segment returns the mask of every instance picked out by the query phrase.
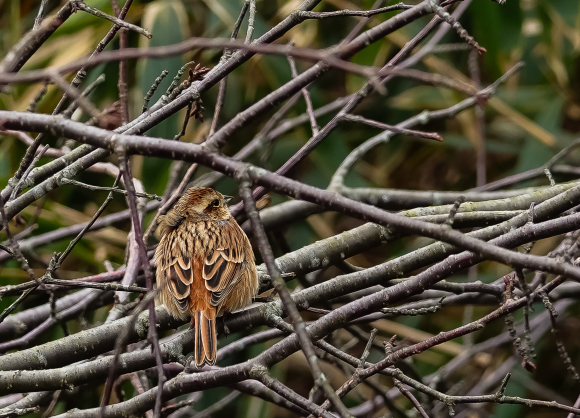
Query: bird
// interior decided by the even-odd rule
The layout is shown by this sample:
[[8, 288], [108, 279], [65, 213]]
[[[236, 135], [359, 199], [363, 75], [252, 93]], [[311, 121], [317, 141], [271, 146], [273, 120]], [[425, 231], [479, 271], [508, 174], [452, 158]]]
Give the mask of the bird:
[[194, 187], [185, 191], [172, 208], [164, 215], [159, 217], [159, 230], [160, 241], [155, 251], [156, 283], [158, 290], [158, 304], [164, 304], [171, 315], [177, 319], [186, 320], [191, 317], [191, 326], [194, 330], [194, 360], [197, 368], [215, 364], [217, 348], [216, 318], [250, 305], [258, 290], [259, 284], [254, 255], [249, 239], [229, 211], [227, 203], [231, 198], [211, 188], [205, 187]]

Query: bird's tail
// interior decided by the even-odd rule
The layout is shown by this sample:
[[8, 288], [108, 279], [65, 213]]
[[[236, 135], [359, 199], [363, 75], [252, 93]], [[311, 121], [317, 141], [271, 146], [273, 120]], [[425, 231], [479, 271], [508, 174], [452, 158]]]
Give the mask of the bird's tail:
[[214, 365], [216, 361], [217, 341], [217, 337], [215, 325], [216, 313], [215, 307], [201, 311], [195, 311], [192, 317], [191, 325], [195, 327], [195, 362], [197, 367], [200, 368], [205, 364], [210, 365]]

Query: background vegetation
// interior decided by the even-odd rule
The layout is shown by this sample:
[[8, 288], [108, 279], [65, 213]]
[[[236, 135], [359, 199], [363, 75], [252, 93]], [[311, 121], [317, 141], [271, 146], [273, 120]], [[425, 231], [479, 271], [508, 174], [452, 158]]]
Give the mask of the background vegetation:
[[[467, 81], [474, 79], [473, 69], [479, 70], [478, 86], [488, 86], [520, 61], [526, 65], [497, 89], [496, 99], [489, 101], [480, 116], [473, 107], [450, 119], [435, 121], [417, 129], [439, 133], [445, 140], [437, 143], [400, 134], [364, 155], [345, 179], [346, 186], [416, 190], [463, 191], [477, 186], [477, 147], [485, 147], [485, 183], [542, 166], [555, 154], [572, 143], [580, 129], [580, 2], [571, 0], [509, 0], [503, 5], [484, 0], [472, 0], [460, 19], [461, 24], [487, 52], [480, 57], [467, 50], [456, 32], [451, 29], [438, 44], [447, 46], [426, 55], [414, 68]], [[229, 37], [243, 3], [239, 0], [134, 0], [126, 20], [152, 32], [151, 41], [129, 30], [128, 47], [169, 46], [191, 37]], [[387, 82], [385, 94], [374, 93], [358, 107], [355, 113], [392, 126], [425, 110], [445, 109], [467, 98], [464, 93], [441, 87], [429, 86], [404, 77]], [[15, 234], [35, 225], [22, 239], [90, 220], [108, 193], [64, 184], [21, 212], [22, 217], [10, 223]], [[580, 383], [571, 378], [548, 332], [535, 342], [537, 370], [530, 374], [516, 361], [506, 394], [573, 404], [580, 390]], [[258, 55], [229, 75], [221, 125], [293, 77], [286, 56]], [[110, 28], [111, 22], [77, 11], [35, 53], [21, 71], [59, 66], [91, 53]], [[336, 169], [352, 150], [382, 130], [362, 124], [343, 123], [323, 140], [308, 157], [292, 169], [286, 176], [325, 189]], [[61, 279], [74, 279], [106, 272], [106, 262], [116, 269], [124, 264], [129, 220], [84, 235], [58, 272]], [[188, 52], [171, 58], [128, 60], [129, 113], [132, 120], [140, 114], [143, 98], [157, 76], [165, 69], [169, 72], [150, 102], [157, 101], [181, 66], [191, 60], [210, 68], [219, 64], [221, 49]], [[393, 335], [415, 343], [434, 333], [459, 327], [465, 319], [465, 306], [448, 306], [433, 314], [380, 320], [378, 339], [387, 340]], [[290, 248], [273, 245], [277, 256], [361, 225], [360, 221], [333, 211], [302, 218], [280, 228]], [[344, 39], [361, 18], [340, 17], [307, 21], [288, 31], [277, 43], [293, 42], [316, 50], [332, 46]], [[0, 0], [0, 58], [4, 56], [32, 26], [40, 5], [38, 1]], [[407, 365], [422, 377], [435, 372], [468, 346], [504, 332], [503, 320], [494, 322], [479, 334], [454, 340], [452, 347], [430, 350], [412, 358]], [[432, 19], [428, 15], [409, 24], [357, 53], [350, 61], [364, 65], [381, 67]], [[314, 110], [357, 91], [367, 80], [356, 74], [333, 69], [308, 87]], [[247, 161], [275, 171], [312, 136], [308, 120], [252, 155]], [[456, 371], [446, 387], [462, 394], [461, 385], [471, 387], [489, 377], [514, 354], [509, 342], [486, 351], [487, 356]], [[133, 176], [141, 180], [146, 192], [163, 196], [170, 176], [171, 160], [133, 155], [131, 161]], [[413, 235], [353, 256], [349, 262], [366, 269], [415, 250], [434, 240]], [[273, 367], [272, 375], [306, 398], [313, 380], [302, 352]], [[90, 96], [91, 103], [103, 110], [119, 99], [117, 61], [93, 67], [83, 86], [105, 74], [105, 80]], [[257, 397], [241, 395], [213, 416], [250, 417], [295, 416]], [[562, 411], [518, 405], [478, 405], [460, 411], [462, 416], [533, 417], [565, 417]], [[299, 6], [300, 0], [258, 0], [254, 38], [262, 35]], [[19, 166], [28, 146], [16, 137], [0, 133], [0, 184], [3, 188]], [[102, 381], [68, 394], [63, 392], [50, 413], [54, 416], [74, 408], [84, 409], [98, 405], [104, 386]], [[573, 303], [559, 318], [561, 337], [573, 364], [580, 362], [578, 303]], [[26, 111], [45, 84], [21, 82], [0, 94], [0, 109]], [[201, 142], [208, 136], [218, 92], [217, 85], [203, 94], [204, 122], [191, 120], [182, 142]], [[278, 108], [274, 108], [230, 137], [222, 153], [232, 156], [257, 135]], [[43, 274], [53, 252], [66, 249], [69, 239], [52, 242], [25, 253], [38, 278]], [[104, 323], [112, 304], [107, 304], [66, 322], [70, 334]], [[30, 279], [15, 260], [5, 258], [0, 269], [0, 285], [17, 285]], [[154, 137], [171, 138], [180, 130], [184, 115], [182, 111], [156, 125], [145, 134]], [[314, 11], [371, 9], [373, 1], [324, 0]], [[232, 391], [228, 387], [204, 391], [186, 414], [204, 410]], [[512, 270], [494, 261], [479, 264], [477, 279], [489, 284]], [[63, 92], [51, 84], [37, 105], [37, 112], [51, 114]], [[109, 175], [87, 171], [74, 178], [84, 183], [107, 187], [113, 182]], [[267, 342], [250, 347], [223, 363], [233, 364], [256, 355], [273, 343]], [[35, 293], [19, 305], [15, 313], [48, 303], [48, 293]], [[354, 407], [370, 397], [371, 390], [363, 386], [345, 397], [346, 407]], [[546, 254], [561, 241], [561, 235], [537, 242], [531, 253]], [[223, 177], [213, 186], [223, 193], [238, 196], [237, 182]], [[38, 345], [64, 337], [64, 330], [56, 325], [33, 342]], [[336, 389], [345, 379], [342, 369], [326, 364], [324, 369]], [[312, 274], [319, 283], [337, 276], [341, 270], [331, 266]], [[105, 215], [127, 209], [127, 202], [119, 193], [106, 209]], [[307, 106], [300, 98], [284, 117], [289, 119], [304, 114]], [[541, 177], [516, 184], [516, 188], [549, 185], [548, 178]], [[113, 15], [109, 0], [87, 0], [87, 4]], [[572, 148], [561, 161], [573, 166], [578, 164], [580, 155]], [[496, 308], [483, 305], [474, 307], [472, 317], [477, 319]], [[393, 16], [391, 12], [369, 18], [367, 29]], [[64, 139], [49, 135], [45, 143], [56, 149], [65, 146]], [[359, 357], [366, 342], [362, 339], [347, 349]], [[248, 333], [243, 331], [220, 339], [220, 347]], [[18, 296], [5, 296], [0, 302], [0, 311], [11, 305]], [[129, 379], [121, 385], [128, 399], [135, 390]], [[414, 411], [406, 398], [396, 400], [402, 410]], [[379, 350], [372, 351], [368, 360], [375, 363], [384, 356]], [[60, 1], [49, 0], [47, 9], [52, 13], [61, 6]], [[353, 337], [344, 330], [337, 338], [346, 345]], [[468, 274], [466, 270], [449, 280], [465, 283]], [[272, 206], [288, 199], [271, 193]], [[570, 174], [554, 174], [557, 182], [571, 180]], [[335, 112], [319, 117], [318, 124], [324, 126]], [[313, 64], [297, 60], [299, 73]], [[198, 167], [195, 179], [209, 172], [210, 168]], [[119, 48], [117, 36], [106, 50]], [[304, 319], [315, 320], [319, 315], [305, 312]], [[42, 157], [37, 165], [42, 166], [54, 158]], [[381, 383], [389, 388], [393, 382], [381, 376]], [[77, 113], [73, 118], [87, 121], [89, 116]], [[545, 309], [539, 303], [532, 316]], [[246, 23], [238, 36], [245, 38]], [[497, 383], [484, 393], [496, 391]], [[381, 408], [375, 416], [389, 413]], [[292, 280], [290, 289], [300, 285]]]

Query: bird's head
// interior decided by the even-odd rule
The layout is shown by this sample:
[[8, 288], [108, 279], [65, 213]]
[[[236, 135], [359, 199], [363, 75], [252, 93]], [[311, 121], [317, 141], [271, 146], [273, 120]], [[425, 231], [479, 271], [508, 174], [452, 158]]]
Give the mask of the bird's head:
[[208, 220], [217, 221], [229, 219], [231, 216], [227, 204], [231, 197], [222, 195], [221, 193], [211, 188], [203, 187], [194, 187], [187, 190], [180, 199], [177, 204], [184, 215], [192, 220]]
[[205, 187], [194, 187], [187, 190], [181, 197], [171, 210], [160, 220], [161, 234], [162, 235], [177, 227], [186, 220], [193, 222], [208, 221], [221, 221], [229, 219], [231, 216], [227, 204], [231, 197], [222, 195], [221, 193], [211, 188]]

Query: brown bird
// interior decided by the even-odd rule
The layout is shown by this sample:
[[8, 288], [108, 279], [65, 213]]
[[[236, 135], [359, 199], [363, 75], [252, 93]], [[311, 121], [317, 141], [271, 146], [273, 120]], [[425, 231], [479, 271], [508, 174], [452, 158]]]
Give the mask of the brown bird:
[[258, 280], [254, 255], [248, 238], [232, 216], [226, 204], [231, 198], [210, 188], [202, 187], [195, 187], [186, 191], [170, 211], [160, 219], [160, 229], [161, 239], [154, 256], [157, 267], [156, 281], [160, 291], [159, 301], [165, 305], [172, 316], [184, 320], [191, 316], [191, 326], [195, 328], [195, 362], [197, 367], [215, 364], [216, 359], [217, 339], [215, 325], [216, 317], [244, 307], [250, 304], [258, 289]]

